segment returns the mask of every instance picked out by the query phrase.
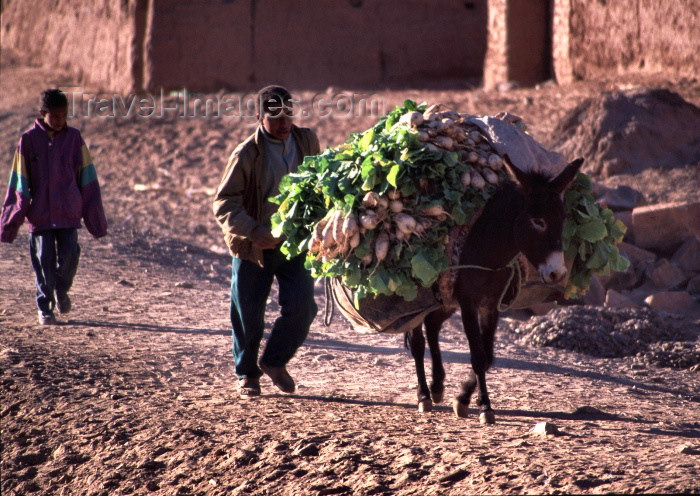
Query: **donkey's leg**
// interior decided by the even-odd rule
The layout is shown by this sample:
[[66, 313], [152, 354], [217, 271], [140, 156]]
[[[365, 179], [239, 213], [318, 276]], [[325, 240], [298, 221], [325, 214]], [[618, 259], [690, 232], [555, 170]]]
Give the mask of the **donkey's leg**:
[[422, 326], [418, 326], [411, 331], [405, 332], [405, 339], [407, 344], [414, 359], [418, 383], [418, 391], [417, 395], [419, 411], [426, 412], [432, 410], [432, 402], [430, 398], [430, 394], [427, 383], [424, 364], [425, 340], [422, 331]]
[[[494, 361], [494, 339], [499, 317], [497, 309], [495, 306], [482, 308], [480, 312], [480, 316], [481, 338], [486, 360], [486, 371], [490, 369]], [[479, 387], [479, 393], [477, 399], [477, 405], [481, 407], [480, 422], [482, 423], [491, 424], [495, 423], [495, 415], [490, 405], [490, 400], [484, 384], [484, 388]]]
[[[479, 351], [476, 349], [481, 347], [478, 313], [473, 309], [462, 306], [461, 310], [462, 314], [463, 327], [469, 343], [471, 356], [472, 368], [469, 372], [467, 380], [462, 383], [461, 387], [462, 391], [455, 399], [453, 403], [453, 410], [458, 417], [467, 417], [468, 413], [468, 407], [473, 393], [476, 387], [478, 382], [475, 365], [475, 357], [479, 356]], [[473, 341], [477, 341], [479, 346], [472, 344]]]
[[[484, 342], [480, 330], [478, 315], [476, 309], [468, 309], [462, 308], [462, 316], [464, 328], [469, 343], [473, 373], [476, 379], [476, 385], [479, 389], [477, 404], [481, 409], [480, 420], [483, 423], [494, 423], [495, 419], [491, 408], [486, 385], [486, 371], [489, 365], [488, 356], [484, 347]], [[473, 376], [462, 385], [463, 392], [457, 398], [460, 404], [468, 405], [469, 399], [474, 389], [473, 380]]]
[[445, 374], [439, 346], [439, 332], [444, 321], [454, 312], [451, 311], [439, 310], [429, 314], [425, 320], [426, 334], [432, 361], [432, 380], [430, 386], [430, 391], [432, 399], [436, 404], [442, 401], [444, 393], [444, 384]]
[[487, 370], [489, 370], [493, 364], [494, 360], [494, 346], [495, 334], [498, 322], [499, 315], [496, 307], [489, 307], [480, 309], [480, 324], [482, 340], [487, 362]]

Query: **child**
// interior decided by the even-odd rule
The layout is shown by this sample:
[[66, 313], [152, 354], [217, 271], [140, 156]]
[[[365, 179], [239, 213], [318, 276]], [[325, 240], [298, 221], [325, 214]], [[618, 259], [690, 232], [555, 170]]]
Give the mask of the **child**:
[[76, 273], [80, 251], [77, 239], [77, 231], [83, 217], [88, 231], [97, 238], [107, 235], [107, 224], [102, 206], [100, 189], [92, 159], [79, 131], [66, 125], [68, 101], [65, 95], [58, 89], [48, 89], [42, 92], [40, 114], [32, 128], [23, 134], [14, 156], [7, 194], [0, 215], [0, 241], [12, 243], [26, 216], [29, 225], [31, 262], [36, 275], [36, 295], [39, 323], [43, 325], [57, 325], [53, 310], [55, 306], [61, 314], [71, 311], [71, 302], [68, 294]]
[[[278, 248], [280, 240], [273, 237], [270, 230], [270, 219], [278, 207], [267, 199], [279, 193], [279, 183], [283, 176], [295, 171], [305, 156], [319, 154], [319, 141], [312, 130], [295, 126], [292, 120], [293, 100], [288, 90], [279, 86], [268, 86], [259, 91], [256, 104], [259, 125], [255, 132], [232, 152], [212, 207], [225, 236], [226, 242], [233, 257], [230, 313], [232, 325], [235, 371], [239, 379], [239, 392], [242, 397], [258, 396], [261, 392], [259, 379], [264, 372], [280, 390], [286, 393], [295, 392], [295, 382], [286, 369], [286, 365], [304, 341], [317, 311], [317, 306], [314, 301], [314, 283], [309, 272], [304, 266], [304, 254], [288, 261]], [[270, 331], [270, 335], [258, 365], [258, 353], [264, 330], [264, 319], [268, 296], [275, 278], [278, 280], [280, 313]]]

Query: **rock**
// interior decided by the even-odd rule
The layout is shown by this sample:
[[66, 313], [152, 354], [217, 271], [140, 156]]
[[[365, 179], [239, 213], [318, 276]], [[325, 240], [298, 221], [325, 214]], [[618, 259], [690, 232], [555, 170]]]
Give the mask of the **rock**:
[[660, 259], [648, 268], [645, 272], [647, 277], [653, 285], [659, 288], [673, 289], [677, 288], [682, 284], [686, 282], [687, 278], [684, 272], [681, 268], [665, 259]]
[[643, 204], [644, 198], [642, 193], [628, 186], [620, 185], [613, 189], [605, 187], [600, 188], [602, 189], [596, 201], [603, 206], [609, 208], [614, 211], [619, 211], [630, 210], [639, 205]]
[[605, 288], [617, 290], [619, 291], [633, 288], [637, 286], [640, 281], [640, 275], [642, 271], [637, 271], [634, 265], [630, 264], [624, 271], [616, 271], [606, 278], [601, 278]]
[[645, 301], [651, 308], [657, 311], [664, 311], [672, 313], [683, 313], [689, 311], [694, 306], [694, 301], [690, 294], [685, 291], [669, 291], [667, 292], [661, 292], [653, 294], [647, 297]]
[[653, 263], [657, 258], [656, 254], [650, 251], [638, 247], [632, 244], [623, 241], [617, 245], [620, 252], [623, 255], [635, 266], [645, 263]]
[[606, 296], [606, 292], [605, 288], [597, 276], [593, 276], [590, 282], [590, 286], [588, 291], [584, 297], [584, 304], [594, 306], [600, 306], [604, 304]]
[[120, 279], [116, 284], [126, 287], [134, 287], [134, 284], [124, 279]]
[[697, 236], [692, 236], [688, 238], [674, 254], [671, 259], [675, 263], [681, 268], [686, 271], [700, 271], [700, 238]]
[[605, 302], [605, 306], [613, 308], [635, 308], [640, 306], [634, 302], [634, 301], [624, 295], [613, 289], [609, 289], [606, 294]]
[[186, 289], [190, 289], [194, 288], [194, 287], [193, 283], [185, 281], [181, 281], [183, 282], [177, 282], [175, 285], [175, 287]]
[[700, 295], [700, 275], [698, 275], [692, 278], [691, 278], [686, 288], [686, 291], [694, 295]]
[[441, 477], [440, 477], [439, 481], [444, 484], [448, 484], [456, 482], [462, 480], [468, 476], [469, 472], [463, 468], [458, 468], [458, 469], [447, 474]]
[[582, 414], [593, 415], [600, 415], [604, 414], [604, 412], [597, 408], [590, 406], [583, 406], [578, 408], [572, 413], [576, 415]]
[[194, 228], [193, 233], [196, 235], [200, 235], [205, 234], [209, 231], [208, 230], [206, 226], [202, 224], [197, 224]]
[[671, 252], [675, 250], [690, 236], [700, 236], [700, 202], [687, 203], [679, 202], [673, 202], [635, 208], [632, 213], [635, 244], [640, 247], [646, 249], [665, 252]]
[[544, 436], [551, 435], [557, 435], [561, 433], [558, 428], [555, 424], [548, 422], [539, 422], [532, 428], [531, 432], [536, 435]]
[[627, 228], [624, 236], [623, 240], [629, 243], [634, 243], [634, 234], [632, 216], [632, 210], [622, 210], [614, 213], [614, 219], [622, 222], [625, 226]]
[[298, 447], [294, 450], [293, 454], [297, 456], [314, 457], [319, 455], [319, 449], [317, 445], [313, 443], [309, 443], [307, 444], [303, 444]]
[[699, 455], [700, 455], [700, 447], [695, 447], [691, 445], [683, 445], [678, 448], [678, 452], [682, 454]]

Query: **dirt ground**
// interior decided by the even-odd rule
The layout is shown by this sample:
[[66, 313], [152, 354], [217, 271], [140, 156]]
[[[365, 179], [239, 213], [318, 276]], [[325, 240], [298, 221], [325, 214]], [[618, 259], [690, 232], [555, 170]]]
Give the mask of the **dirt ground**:
[[[239, 399], [232, 364], [228, 300], [230, 261], [212, 216], [210, 190], [218, 184], [228, 153], [251, 130], [234, 119], [154, 119], [85, 117], [72, 119], [90, 145], [101, 182], [111, 235], [97, 241], [81, 230], [82, 257], [72, 296], [75, 307], [59, 327], [38, 327], [26, 227], [14, 244], [0, 246], [1, 487], [3, 495], [50, 494], [69, 495], [161, 494], [165, 495], [308, 494], [379, 494], [700, 493], [700, 376], [697, 371], [639, 365], [622, 358], [598, 358], [566, 350], [521, 345], [512, 332], [501, 332], [496, 342], [496, 365], [487, 378], [498, 423], [481, 426], [475, 412], [469, 419], [456, 419], [447, 401], [428, 413], [418, 413], [413, 362], [398, 335], [360, 335], [338, 314], [330, 327], [323, 326], [323, 286], [316, 286], [320, 312], [305, 343], [288, 367], [298, 384], [297, 394], [283, 395], [264, 377], [262, 397], [246, 400]], [[700, 82], [640, 78], [614, 82], [601, 81], [488, 93], [481, 90], [397, 90], [377, 92], [389, 108], [406, 98], [437, 102], [474, 114], [494, 114], [503, 109], [524, 117], [536, 138], [546, 144], [558, 120], [583, 99], [605, 90], [643, 84], [669, 88], [700, 106]], [[7, 169], [19, 134], [33, 122], [39, 89], [52, 83], [71, 84], [65, 77], [47, 78], [39, 68], [5, 65], [2, 72], [0, 147]], [[654, 171], [621, 179], [656, 201], [695, 198], [700, 190], [698, 166], [661, 174]], [[457, 316], [451, 318], [441, 334], [448, 401], [456, 393], [469, 365], [468, 347]], [[349, 133], [366, 129], [377, 117], [323, 119], [316, 116], [303, 123], [316, 129], [324, 147], [339, 144]], [[542, 436], [531, 430], [540, 422], [552, 423], [558, 432]], [[273, 291], [266, 324], [271, 325], [277, 306]], [[687, 320], [687, 331], [700, 333], [698, 321]], [[5, 193], [7, 174], [1, 173], [0, 188]], [[309, 101], [313, 93], [300, 92]]]

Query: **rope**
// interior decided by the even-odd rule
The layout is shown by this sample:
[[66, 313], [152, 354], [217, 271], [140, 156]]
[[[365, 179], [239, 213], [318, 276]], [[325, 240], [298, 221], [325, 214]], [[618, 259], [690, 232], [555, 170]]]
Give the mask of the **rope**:
[[325, 298], [324, 315], [324, 326], [328, 327], [331, 325], [334, 314], [334, 308], [335, 304], [330, 283], [328, 278], [324, 278], [324, 294]]
[[449, 266], [447, 270], [470, 269], [474, 269], [488, 271], [498, 271], [510, 268], [510, 274], [498, 300], [497, 307], [498, 312], [502, 313], [510, 309], [510, 305], [504, 305], [503, 300], [516, 274], [518, 275], [518, 283], [516, 287], [516, 293], [511, 301], [512, 304], [517, 298], [520, 292], [521, 288], [522, 275], [520, 265], [518, 262], [519, 253], [505, 266], [497, 269], [475, 265], [463, 265]]

